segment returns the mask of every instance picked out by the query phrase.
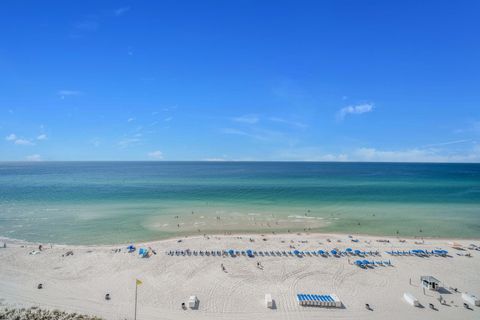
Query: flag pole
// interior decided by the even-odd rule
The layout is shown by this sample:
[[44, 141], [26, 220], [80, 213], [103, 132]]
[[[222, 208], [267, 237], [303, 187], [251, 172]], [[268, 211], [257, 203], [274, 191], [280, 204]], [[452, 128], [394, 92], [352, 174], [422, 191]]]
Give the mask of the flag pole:
[[137, 292], [138, 286], [138, 282], [136, 279], [135, 284], [136, 284], [135, 291], [135, 307], [134, 320], [136, 320], [137, 312]]

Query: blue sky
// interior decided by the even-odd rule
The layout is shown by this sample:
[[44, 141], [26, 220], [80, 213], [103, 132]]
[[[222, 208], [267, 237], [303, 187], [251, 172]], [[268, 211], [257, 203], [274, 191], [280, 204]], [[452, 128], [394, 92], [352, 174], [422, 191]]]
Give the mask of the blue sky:
[[0, 160], [256, 160], [480, 162], [480, 2], [474, 1], [92, 1], [7, 1], [0, 3]]

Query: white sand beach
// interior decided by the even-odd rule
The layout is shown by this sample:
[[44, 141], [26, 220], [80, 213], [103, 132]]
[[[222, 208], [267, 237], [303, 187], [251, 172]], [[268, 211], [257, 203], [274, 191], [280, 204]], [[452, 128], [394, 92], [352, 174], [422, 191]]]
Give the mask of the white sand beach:
[[[38, 249], [38, 244], [2, 239], [0, 243], [7, 242], [7, 248], [0, 249], [0, 303], [5, 306], [16, 307], [36, 306], [99, 316], [108, 319], [134, 319], [135, 278], [143, 282], [138, 288], [138, 319], [356, 319], [480, 319], [480, 307], [464, 308], [460, 292], [470, 292], [480, 296], [480, 251], [466, 249], [471, 244], [480, 245], [478, 240], [456, 240], [465, 250], [452, 249], [450, 239], [425, 239], [423, 244], [416, 244], [419, 239], [405, 239], [405, 243], [396, 238], [354, 236], [355, 242], [346, 235], [320, 234], [273, 234], [267, 235], [226, 235], [185, 237], [135, 245], [137, 252], [127, 254], [126, 245], [112, 246], [68, 246], [43, 244], [43, 251], [33, 255], [28, 253]], [[170, 256], [165, 253], [170, 250], [183, 250], [188, 249], [195, 250], [282, 250], [356, 249], [381, 252], [381, 257], [365, 257], [369, 260], [390, 260], [392, 265], [363, 269], [352, 264], [358, 257], [281, 256], [257, 257]], [[298, 293], [319, 294], [335, 294], [341, 299], [344, 308], [301, 307], [295, 298]], [[448, 250], [449, 257], [389, 256], [384, 251], [419, 249], [440, 249]], [[426, 290], [424, 295], [419, 276], [430, 275], [440, 280], [441, 292]], [[199, 297], [198, 310], [183, 310], [180, 305], [192, 295]], [[405, 292], [409, 292], [417, 298], [423, 307], [413, 307], [402, 300]], [[140, 258], [137, 248], [149, 248], [157, 252], [149, 258]], [[275, 302], [275, 309], [265, 307], [264, 297], [269, 292]], [[446, 300], [445, 306], [438, 302], [439, 293]], [[105, 293], [110, 293], [111, 300], [105, 300]], [[73, 255], [65, 256], [67, 251], [73, 251]], [[40, 283], [44, 284], [42, 290], [36, 287]], [[367, 302], [373, 310], [366, 310]], [[437, 310], [429, 308], [431, 302]], [[387, 238], [389, 242], [377, 242]]]

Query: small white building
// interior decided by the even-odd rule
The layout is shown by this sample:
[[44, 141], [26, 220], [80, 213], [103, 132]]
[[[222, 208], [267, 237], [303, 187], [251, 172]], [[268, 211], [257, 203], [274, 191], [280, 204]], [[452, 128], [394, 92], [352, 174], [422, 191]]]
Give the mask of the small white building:
[[431, 290], [436, 291], [438, 290], [440, 285], [440, 281], [434, 277], [432, 276], [421, 276], [421, 283], [423, 287], [428, 289]]
[[412, 294], [408, 293], [404, 293], [403, 297], [406, 302], [415, 307], [418, 307], [420, 305], [419, 302]]
[[197, 297], [195, 296], [190, 296], [189, 301], [188, 299], [188, 304], [189, 308], [193, 309], [196, 308], [198, 301]]
[[274, 302], [271, 294], [265, 294], [265, 301], [266, 307], [272, 309], [274, 305]]
[[466, 302], [471, 304], [475, 306], [480, 306], [480, 299], [474, 295], [469, 293], [464, 292], [463, 294], [462, 292], [462, 299]]

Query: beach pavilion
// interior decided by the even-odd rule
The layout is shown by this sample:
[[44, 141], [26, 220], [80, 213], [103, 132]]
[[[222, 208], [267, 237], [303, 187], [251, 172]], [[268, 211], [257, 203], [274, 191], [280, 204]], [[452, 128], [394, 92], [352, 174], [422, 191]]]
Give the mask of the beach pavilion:
[[428, 289], [430, 290], [437, 291], [439, 288], [440, 282], [439, 280], [432, 276], [421, 276], [421, 280], [420, 278], [423, 287]]

